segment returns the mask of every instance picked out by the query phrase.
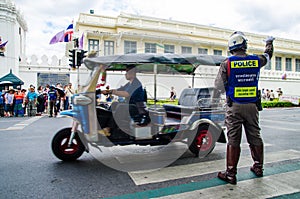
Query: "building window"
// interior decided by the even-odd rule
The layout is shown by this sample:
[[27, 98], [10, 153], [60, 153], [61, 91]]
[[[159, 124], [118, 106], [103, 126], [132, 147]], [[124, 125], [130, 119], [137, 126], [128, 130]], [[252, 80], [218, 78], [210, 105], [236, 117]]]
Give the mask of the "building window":
[[164, 47], [164, 53], [170, 53], [174, 54], [175, 52], [175, 46], [173, 45], [169, 45], [165, 44]]
[[264, 67], [265, 70], [271, 70], [271, 59]]
[[208, 54], [208, 49], [202, 48], [198, 48], [198, 54]]
[[216, 55], [222, 55], [222, 50], [213, 50], [213, 54]]
[[300, 72], [300, 59], [296, 59], [296, 72]]
[[99, 40], [97, 40], [89, 39], [88, 44], [88, 49], [89, 53], [91, 51], [97, 51], [97, 55], [99, 55]]
[[114, 41], [104, 41], [104, 55], [114, 55]]
[[190, 47], [182, 46], [181, 50], [182, 48], [182, 54], [192, 54], [192, 47]]
[[286, 71], [292, 71], [292, 59], [290, 58], [286, 58]]
[[156, 47], [156, 43], [145, 43], [145, 53], [156, 53], [157, 51]]
[[283, 69], [281, 68], [282, 62], [281, 57], [276, 57], [275, 60], [275, 70], [281, 71]]
[[132, 54], [137, 53], [137, 42], [135, 41], [124, 41], [124, 54]]

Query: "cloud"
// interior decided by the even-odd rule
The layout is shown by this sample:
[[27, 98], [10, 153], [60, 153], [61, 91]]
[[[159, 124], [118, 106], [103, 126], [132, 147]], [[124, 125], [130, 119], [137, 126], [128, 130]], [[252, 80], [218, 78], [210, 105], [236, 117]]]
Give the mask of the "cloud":
[[[299, 35], [294, 33], [300, 32], [294, 28], [299, 26], [300, 18], [300, 14], [298, 10], [300, 6], [300, 2], [295, 0], [275, 1], [266, 0], [264, 1], [256, 1], [244, 0], [244, 4], [237, 4], [237, 11], [241, 12], [242, 20], [242, 26], [246, 29], [251, 32], [267, 34], [274, 34], [291, 39], [300, 39]], [[244, 13], [246, 9], [247, 13], [245, 15]], [[245, 3], [248, 7], [243, 6]]]
[[72, 21], [76, 22], [80, 13], [89, 13], [89, 10], [94, 10], [96, 15], [102, 15], [117, 16], [122, 12], [165, 19], [169, 19], [203, 25], [210, 25], [226, 29], [270, 35], [292, 39], [300, 39], [300, 13], [298, 9], [300, 6], [300, 1], [294, 0], [277, 1], [269, 0], [228, 0], [224, 1], [214, 0], [152, 0], [148, 1], [134, 0], [91, 0], [87, 1], [61, 0], [47, 0], [40, 3], [33, 3], [29, 0], [15, 0], [16, 5], [22, 12], [28, 24], [29, 30], [27, 36], [27, 53], [30, 55], [35, 53], [44, 54], [56, 54], [61, 57], [65, 52], [63, 43], [61, 44], [49, 45], [50, 39], [58, 32], [66, 28]]

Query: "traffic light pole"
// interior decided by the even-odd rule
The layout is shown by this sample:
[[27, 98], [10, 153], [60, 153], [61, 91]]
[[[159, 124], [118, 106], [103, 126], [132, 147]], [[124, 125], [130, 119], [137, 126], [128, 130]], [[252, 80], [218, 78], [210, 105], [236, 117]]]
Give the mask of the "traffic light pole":
[[85, 51], [81, 49], [82, 50], [77, 49], [76, 52], [76, 58], [77, 56], [76, 64], [78, 68], [78, 90], [79, 88], [79, 68], [81, 65], [83, 61], [83, 60], [86, 56], [85, 53], [86, 55], [87, 51]]
[[78, 67], [77, 70], [77, 89], [78, 93], [80, 89], [80, 79], [79, 74], [80, 76], [79, 70], [79, 66], [76, 67]]
[[73, 40], [74, 44], [74, 49], [68, 51], [72, 54], [69, 54], [70, 60], [69, 58], [70, 64], [69, 64], [73, 69], [77, 69], [77, 85], [79, 91], [80, 85], [80, 79], [79, 75], [80, 75], [79, 71], [79, 67], [80, 67], [83, 61], [83, 60], [86, 56], [87, 51], [81, 50], [83, 49], [78, 49], [78, 39], [75, 39]]

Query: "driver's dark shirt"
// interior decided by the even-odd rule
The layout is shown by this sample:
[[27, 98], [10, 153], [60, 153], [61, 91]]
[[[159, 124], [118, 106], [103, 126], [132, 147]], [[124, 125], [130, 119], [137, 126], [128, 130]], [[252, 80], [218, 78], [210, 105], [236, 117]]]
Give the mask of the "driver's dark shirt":
[[137, 102], [143, 102], [145, 100], [144, 97], [144, 93], [142, 85], [140, 81], [136, 78], [132, 81], [132, 83], [129, 82], [123, 86], [116, 90], [120, 91], [124, 91], [128, 92], [130, 96], [126, 98], [126, 102], [130, 104], [135, 104]]

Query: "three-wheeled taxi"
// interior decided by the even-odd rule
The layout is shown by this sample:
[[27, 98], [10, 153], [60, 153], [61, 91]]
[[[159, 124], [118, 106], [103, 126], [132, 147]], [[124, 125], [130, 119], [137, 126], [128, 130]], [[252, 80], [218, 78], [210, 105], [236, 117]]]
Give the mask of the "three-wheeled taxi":
[[[59, 115], [73, 117], [73, 122], [72, 127], [62, 129], [57, 132], [52, 141], [52, 149], [55, 156], [60, 159], [66, 161], [70, 161], [75, 160], [81, 156], [84, 151], [89, 152], [91, 147], [103, 147], [131, 145], [150, 145], [148, 146], [167, 145], [176, 142], [181, 142], [187, 144], [190, 151], [197, 156], [204, 156], [209, 154], [214, 148], [216, 142], [226, 142], [223, 129], [225, 116], [223, 100], [212, 98], [213, 87], [208, 87], [188, 88], [183, 90], [180, 97], [177, 105], [172, 105], [168, 104], [147, 106], [146, 112], [140, 113], [137, 105], [124, 102], [114, 102], [109, 106], [96, 103], [96, 90], [97, 84], [103, 75], [107, 70], [125, 70], [126, 66], [130, 64], [135, 64], [139, 73], [147, 72], [155, 75], [163, 72], [168, 73], [175, 70], [179, 74], [193, 74], [196, 68], [202, 65], [219, 65], [225, 58], [221, 56], [203, 55], [150, 54], [128, 54], [122, 55], [94, 57], [86, 58], [84, 61], [85, 66], [90, 70], [90, 77], [86, 85], [81, 87], [80, 92], [72, 97], [73, 110], [63, 111]], [[112, 112], [112, 116], [116, 122], [115, 126], [111, 131], [110, 135], [99, 134], [103, 117], [101, 117], [105, 108]], [[156, 78], [154, 78], [154, 86], [156, 87]], [[156, 99], [156, 92], [153, 97]], [[145, 96], [145, 103], [148, 101]]]

